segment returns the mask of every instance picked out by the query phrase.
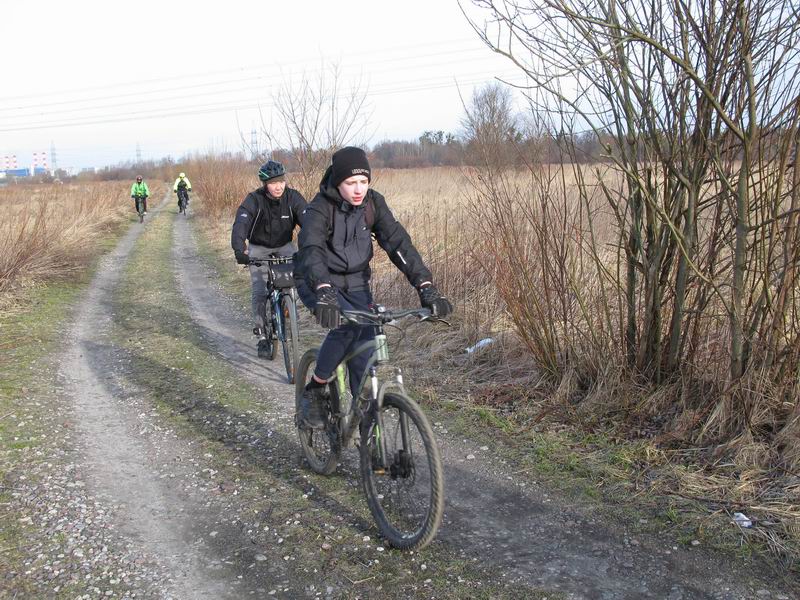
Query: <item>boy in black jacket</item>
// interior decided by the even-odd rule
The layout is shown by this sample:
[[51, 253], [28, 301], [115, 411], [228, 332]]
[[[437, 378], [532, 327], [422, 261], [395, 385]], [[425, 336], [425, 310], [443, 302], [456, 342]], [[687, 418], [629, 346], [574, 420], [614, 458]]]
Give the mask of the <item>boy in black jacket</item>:
[[[231, 243], [237, 263], [249, 264], [250, 259], [265, 259], [274, 253], [283, 256], [293, 256], [295, 249], [292, 238], [295, 227], [302, 224], [303, 212], [307, 204], [300, 192], [286, 186], [285, 169], [281, 163], [271, 160], [260, 167], [258, 177], [265, 184], [260, 188], [249, 193], [238, 209], [232, 229]], [[258, 356], [271, 358], [274, 335], [269, 320], [265, 319], [267, 300], [267, 272], [268, 266], [265, 262], [262, 266], [249, 265], [252, 288], [252, 310], [256, 326], [254, 330], [259, 337], [257, 345]]]
[[[369, 263], [373, 255], [372, 233], [393, 262], [418, 291], [422, 306], [430, 308], [435, 315], [443, 317], [452, 312], [452, 304], [432, 285], [432, 277], [403, 226], [395, 219], [382, 195], [369, 188], [371, 172], [365, 152], [357, 147], [345, 147], [333, 154], [332, 163], [323, 176], [319, 192], [307, 207], [298, 241], [300, 247], [295, 264], [313, 295], [303, 294], [303, 298], [322, 326], [332, 328], [321, 346], [314, 374], [303, 395], [301, 406], [301, 419], [311, 428], [324, 428], [322, 401], [326, 383], [341, 360], [357, 345], [374, 337], [374, 327], [349, 324], [339, 326], [340, 309], [370, 310], [372, 303], [370, 288], [371, 271]], [[355, 392], [366, 367], [369, 353], [362, 353], [348, 363], [351, 386]]]

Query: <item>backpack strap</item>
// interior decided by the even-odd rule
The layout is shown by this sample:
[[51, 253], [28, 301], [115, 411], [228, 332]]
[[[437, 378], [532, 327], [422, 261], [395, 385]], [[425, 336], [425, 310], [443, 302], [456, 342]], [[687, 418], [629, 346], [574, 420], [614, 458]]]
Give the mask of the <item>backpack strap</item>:
[[365, 208], [365, 222], [371, 233], [375, 223], [375, 208], [374, 201], [372, 195], [367, 195], [367, 202]]

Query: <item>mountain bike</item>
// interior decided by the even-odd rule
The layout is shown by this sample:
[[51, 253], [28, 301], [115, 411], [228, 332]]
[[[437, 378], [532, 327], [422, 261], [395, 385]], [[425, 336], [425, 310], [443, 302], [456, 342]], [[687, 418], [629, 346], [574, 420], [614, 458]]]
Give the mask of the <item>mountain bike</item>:
[[[422, 409], [405, 391], [401, 369], [395, 366], [393, 378], [379, 383], [377, 367], [389, 365], [389, 348], [384, 328], [404, 318], [415, 317], [428, 322], [438, 321], [428, 309], [409, 309], [389, 311], [379, 307], [376, 312], [358, 311], [341, 311], [344, 318], [354, 324], [375, 326], [376, 338], [360, 345], [345, 357], [328, 383], [324, 403], [324, 429], [311, 429], [305, 426], [300, 417], [301, 396], [314, 371], [318, 349], [309, 350], [302, 356], [298, 367], [295, 388], [297, 434], [304, 454], [312, 470], [326, 476], [335, 470], [342, 452], [358, 432], [358, 443], [362, 486], [372, 515], [381, 532], [392, 546], [402, 549], [422, 548], [433, 539], [440, 525], [444, 508], [444, 482], [442, 462], [432, 429]], [[354, 396], [350, 389], [346, 362], [362, 352], [370, 352], [367, 368]], [[364, 391], [369, 378], [369, 391]]]
[[178, 203], [179, 213], [186, 215], [186, 208], [188, 204], [188, 191], [184, 188], [179, 188], [177, 192], [178, 198]]
[[137, 210], [139, 217], [139, 223], [143, 223], [145, 211], [145, 197], [137, 197], [135, 200], [137, 206]]
[[298, 293], [294, 286], [292, 257], [274, 256], [263, 259], [251, 259], [249, 264], [257, 266], [268, 265], [268, 297], [269, 315], [262, 315], [265, 324], [270, 322], [275, 338], [268, 336], [269, 347], [267, 352], [271, 361], [277, 356], [277, 347], [276, 340], [281, 342], [288, 383], [295, 383], [295, 373], [299, 360], [299, 335], [297, 305], [298, 299]]

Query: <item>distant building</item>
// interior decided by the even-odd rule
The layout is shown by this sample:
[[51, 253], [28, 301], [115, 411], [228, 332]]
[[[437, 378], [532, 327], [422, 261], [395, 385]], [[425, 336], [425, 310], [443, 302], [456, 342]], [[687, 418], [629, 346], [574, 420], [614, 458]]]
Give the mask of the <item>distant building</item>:
[[26, 168], [17, 168], [15, 169], [6, 169], [4, 172], [7, 177], [17, 177], [15, 178], [24, 177], [29, 177], [31, 174], [30, 169]]

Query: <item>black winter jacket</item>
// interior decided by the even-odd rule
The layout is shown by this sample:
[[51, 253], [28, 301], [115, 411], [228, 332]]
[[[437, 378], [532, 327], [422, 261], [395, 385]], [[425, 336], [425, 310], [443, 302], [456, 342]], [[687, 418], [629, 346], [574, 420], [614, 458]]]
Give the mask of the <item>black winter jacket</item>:
[[[371, 272], [369, 264], [373, 254], [371, 233], [374, 233], [379, 244], [414, 287], [431, 280], [431, 275], [414, 246], [407, 231], [394, 217], [382, 195], [370, 189], [361, 205], [356, 207], [342, 199], [337, 189], [329, 184], [330, 166], [322, 179], [319, 192], [306, 208], [302, 229], [298, 237], [299, 251], [295, 257], [296, 270], [313, 291], [320, 283], [328, 283], [340, 289], [354, 291], [368, 289]], [[365, 219], [365, 206], [372, 201], [374, 209], [374, 223], [370, 232]]]
[[263, 186], [249, 193], [237, 210], [232, 229], [231, 245], [234, 250], [244, 251], [246, 239], [252, 244], [275, 248], [282, 246], [291, 241], [293, 232], [297, 224], [302, 226], [303, 212], [307, 205], [306, 201], [298, 191], [287, 187], [279, 199], [269, 197]]

